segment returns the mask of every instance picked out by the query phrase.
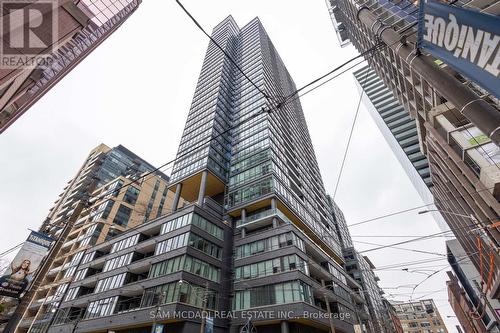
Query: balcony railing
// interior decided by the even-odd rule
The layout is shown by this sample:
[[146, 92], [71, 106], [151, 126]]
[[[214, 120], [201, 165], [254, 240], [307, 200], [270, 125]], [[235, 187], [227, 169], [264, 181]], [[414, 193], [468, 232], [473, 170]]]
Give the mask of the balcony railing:
[[272, 216], [277, 216], [285, 222], [288, 223], [292, 223], [292, 221], [282, 212], [278, 209], [269, 209], [264, 211], [263, 211], [246, 217], [244, 222], [242, 219], [240, 219], [236, 221], [236, 226], [238, 227], [252, 223], [253, 223], [260, 220], [268, 218]]
[[214, 200], [209, 197], [205, 197], [203, 203], [203, 207], [206, 208], [214, 214], [215, 216], [222, 217], [223, 213], [223, 207], [218, 203]]
[[498, 147], [485, 135], [474, 126], [470, 125], [459, 126], [450, 122], [447, 118], [441, 115], [436, 117], [437, 122], [442, 129], [440, 133], [446, 134], [448, 142], [453, 149], [475, 174], [480, 178], [482, 170], [496, 164], [500, 164], [499, 151]]

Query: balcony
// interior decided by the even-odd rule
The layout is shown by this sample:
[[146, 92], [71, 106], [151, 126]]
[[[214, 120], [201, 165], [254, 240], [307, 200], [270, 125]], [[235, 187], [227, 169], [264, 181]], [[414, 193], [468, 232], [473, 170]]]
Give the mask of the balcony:
[[240, 219], [236, 221], [236, 227], [239, 228], [244, 227], [250, 230], [257, 229], [270, 223], [274, 217], [278, 217], [287, 224], [292, 222], [285, 214], [278, 209], [267, 209], [269, 210], [262, 211], [258, 213], [247, 216], [244, 221]]
[[451, 116], [452, 110], [435, 117], [435, 126], [438, 132], [442, 137], [451, 147], [486, 187], [491, 189], [491, 193], [497, 197], [500, 196], [500, 178], [497, 167], [500, 163], [500, 149], [484, 134], [476, 127], [471, 124], [463, 125], [463, 122], [457, 122], [456, 117]]
[[59, 266], [57, 267], [56, 267], [50, 270], [47, 274], [47, 276], [53, 276], [55, 275], [63, 269], [63, 266]]
[[204, 208], [210, 213], [216, 217], [222, 219], [223, 213], [223, 209], [222, 205], [221, 205], [214, 200], [209, 197], [205, 197], [203, 203], [203, 208]]
[[29, 328], [33, 322], [35, 318], [36, 317], [27, 317], [29, 318], [24, 318], [20, 321], [19, 326], [21, 328]]

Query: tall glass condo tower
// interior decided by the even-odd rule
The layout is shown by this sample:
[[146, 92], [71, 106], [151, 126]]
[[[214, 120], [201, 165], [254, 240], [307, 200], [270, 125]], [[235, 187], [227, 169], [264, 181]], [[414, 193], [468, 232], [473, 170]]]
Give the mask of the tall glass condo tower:
[[[212, 203], [221, 205], [225, 221], [233, 225], [236, 254], [234, 262], [234, 309], [238, 310], [297, 301], [316, 306], [314, 290], [319, 281], [332, 282], [331, 272], [341, 276], [342, 252], [318, 166], [300, 102], [296, 97], [284, 99], [295, 91], [296, 87], [282, 60], [258, 18], [256, 18], [240, 29], [231, 16], [213, 28], [212, 38], [224, 49], [224, 53], [213, 42], [209, 44], [177, 155], [177, 160], [173, 170], [171, 187], [176, 189], [177, 197], [201, 205]], [[259, 253], [274, 250], [280, 246], [271, 239], [278, 231], [286, 232], [293, 244], [295, 235], [306, 238], [310, 245], [296, 250], [302, 254], [290, 256], [289, 249], [258, 256]], [[304, 276], [272, 275], [279, 268], [272, 266], [272, 260], [266, 261], [264, 257], [277, 258], [292, 258]], [[322, 278], [312, 278], [304, 252], [310, 252], [321, 272], [331, 273]], [[286, 288], [296, 288], [290, 300], [275, 295]], [[326, 309], [325, 299], [321, 296], [320, 301]], [[250, 285], [256, 288], [242, 291]], [[348, 291], [346, 298], [350, 300]]]
[[[232, 18], [228, 17], [215, 27], [212, 34], [217, 43], [209, 44], [173, 169], [169, 188], [175, 192], [171, 212], [125, 232], [88, 250], [89, 258], [67, 290], [83, 287], [84, 292], [73, 293], [63, 301], [49, 333], [67, 332], [76, 327], [78, 332], [113, 331], [123, 333], [152, 332], [152, 326], [164, 325], [164, 332], [252, 332], [252, 326], [258, 327], [258, 332], [334, 332], [353, 333], [357, 324], [361, 330], [369, 319], [366, 309], [365, 291], [344, 269], [341, 245], [334, 219], [333, 206], [328, 202], [299, 100], [293, 98], [284, 103], [283, 98], [295, 91], [295, 85], [260, 21], [256, 18], [240, 29]], [[209, 311], [209, 317], [191, 314]]]

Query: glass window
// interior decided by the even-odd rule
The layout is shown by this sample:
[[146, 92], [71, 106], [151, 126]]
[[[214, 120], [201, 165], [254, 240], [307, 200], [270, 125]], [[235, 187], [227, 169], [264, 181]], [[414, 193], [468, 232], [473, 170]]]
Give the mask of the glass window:
[[135, 205], [136, 202], [140, 191], [138, 188], [132, 186], [128, 186], [123, 200], [128, 203], [132, 205]]
[[207, 232], [213, 236], [219, 239], [223, 240], [223, 229], [219, 227], [198, 215], [197, 214], [193, 214], [193, 219], [192, 224]]
[[180, 256], [174, 258], [168, 259], [159, 263], [152, 265], [149, 274], [149, 278], [161, 276], [171, 274], [180, 270], [183, 270], [202, 277], [216, 282], [220, 282], [220, 269], [214, 266], [195, 258], [188, 256]]
[[202, 308], [204, 295], [207, 295], [207, 309], [216, 309], [217, 293], [213, 290], [209, 289], [207, 290], [203, 287], [193, 284], [179, 284], [178, 282], [174, 282], [146, 289], [143, 295], [141, 307], [146, 307], [161, 304], [165, 304], [179, 302], [189, 304], [196, 307]]
[[156, 255], [166, 253], [173, 250], [186, 246], [188, 244], [187, 239], [188, 241], [187, 235], [190, 233], [186, 233], [167, 239], [161, 242], [156, 245], [155, 254]]
[[271, 285], [267, 285], [253, 288], [249, 290], [240, 291], [236, 291], [234, 299], [234, 309], [235, 311], [256, 307], [278, 304], [298, 302], [306, 302], [312, 304], [312, 295], [310, 286], [299, 281], [293, 281], [289, 282]]
[[294, 254], [294, 255], [285, 256], [256, 263], [235, 268], [235, 280], [258, 278], [274, 274], [291, 271], [292, 270], [299, 270], [309, 276], [309, 269], [307, 261]]
[[117, 302], [118, 296], [107, 298], [92, 302], [88, 305], [87, 310], [84, 317], [86, 319], [99, 317], [106, 316], [113, 314], [115, 307]]
[[140, 236], [140, 234], [136, 234], [134, 235], [119, 241], [113, 244], [110, 253], [113, 253], [119, 251], [137, 244]]
[[122, 226], [127, 226], [129, 221], [132, 210], [132, 209], [124, 205], [120, 205], [120, 206], [113, 220], [113, 223]]
[[289, 233], [273, 236], [269, 238], [261, 240], [246, 244], [236, 247], [236, 259], [238, 259], [250, 256], [267, 251], [269, 251], [288, 246], [293, 245], [300, 249], [302, 251], [304, 251], [304, 243], [302, 239], [301, 239], [292, 232], [287, 232]]

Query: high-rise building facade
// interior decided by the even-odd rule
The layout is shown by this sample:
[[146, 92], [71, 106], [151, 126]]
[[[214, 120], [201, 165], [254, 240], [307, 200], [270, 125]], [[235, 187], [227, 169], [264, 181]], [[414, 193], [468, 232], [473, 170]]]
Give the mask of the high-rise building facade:
[[[75, 0], [69, 1], [2, 1], [0, 15], [3, 26], [0, 47], [0, 128], [0, 134], [23, 114], [53, 86], [58, 82], [108, 37], [138, 8], [142, 0]], [[42, 42], [44, 46], [31, 49], [26, 41], [34, 35], [24, 36], [26, 31], [36, 35], [37, 39]], [[19, 19], [20, 16], [22, 24], [21, 30], [17, 25], [8, 23]], [[34, 27], [42, 27], [32, 33], [30, 29]], [[14, 42], [21, 39], [22, 44]]]
[[[67, 184], [50, 210], [48, 215], [40, 229], [47, 234], [53, 235], [64, 226], [66, 221], [72, 213], [75, 206], [80, 200], [90, 196], [93, 191], [100, 188], [104, 185], [122, 176], [138, 177], [143, 173], [155, 171], [155, 167], [150, 164], [126, 148], [120, 145], [113, 148], [101, 144], [92, 150], [75, 176]], [[155, 172], [159, 177], [168, 181], [168, 177], [160, 172]]]
[[[500, 241], [500, 234], [497, 228], [490, 226], [499, 220], [500, 210], [499, 198], [500, 170], [499, 147], [462, 116], [454, 111], [447, 102], [433, 109], [429, 116], [429, 120], [425, 123], [426, 133], [425, 142], [434, 186], [432, 192], [435, 198], [436, 208], [447, 213], [442, 214], [454, 235], [466, 253], [470, 255], [471, 262], [482, 276], [481, 280], [488, 286], [488, 296], [495, 299], [500, 299], [500, 272], [497, 268], [500, 263], [498, 248]], [[493, 254], [494, 266], [481, 264], [482, 258], [488, 257]]]
[[[446, 241], [447, 257], [453, 272], [447, 272], [450, 279], [447, 283], [449, 299], [450, 304], [465, 331], [474, 333], [493, 332], [500, 332], [500, 303], [497, 299], [492, 299], [489, 295], [485, 295], [481, 285], [481, 275], [474, 266], [471, 259], [467, 255], [466, 251], [463, 249], [458, 240], [455, 239]], [[489, 256], [487, 260], [489, 263]]]
[[389, 332], [385, 327], [385, 316], [388, 315], [382, 297], [382, 291], [378, 285], [379, 278], [374, 271], [375, 267], [368, 257], [362, 255], [353, 247], [344, 249], [345, 268], [349, 275], [357, 281], [362, 288], [361, 292], [364, 294], [369, 312], [370, 318], [367, 329], [368, 332], [379, 333], [384, 333]]
[[404, 302], [392, 303], [395, 309], [402, 326], [404, 333], [449, 333], [440, 314], [433, 300], [431, 299], [427, 299], [405, 303]]
[[[55, 239], [63, 236], [61, 248], [47, 258], [48, 273], [38, 282], [39, 286], [34, 293], [23, 297], [23, 301], [27, 303], [27, 307], [19, 306], [22, 318], [15, 326], [16, 332], [44, 333], [53, 322], [55, 313], [64, 299], [86, 294], [89, 290], [85, 286], [72, 288], [68, 288], [70, 282], [81, 279], [91, 272], [79, 267], [99, 255], [97, 253], [86, 255], [85, 250], [110, 239], [129, 229], [134, 228], [154, 218], [167, 214], [171, 208], [173, 194], [168, 188], [168, 177], [155, 169], [154, 167], [121, 145], [114, 148], [102, 144], [91, 151], [75, 177], [70, 181], [59, 197], [42, 226], [41, 231], [50, 235]], [[76, 217], [73, 212], [81, 201], [89, 202]], [[152, 172], [148, 177], [139, 178], [148, 172]], [[67, 234], [63, 231], [68, 225], [70, 229]]]
[[[224, 53], [213, 42], [209, 44], [173, 169], [169, 186], [174, 192], [171, 214], [159, 217], [86, 250], [84, 256], [99, 253], [80, 268], [89, 270], [89, 274], [69, 284], [68, 290], [85, 287], [86, 292], [63, 299], [49, 333], [72, 331], [87, 332], [112, 330], [118, 332], [149, 332], [156, 324], [164, 325], [164, 331], [195, 332], [209, 325], [214, 332], [250, 332], [253, 325], [261, 332], [354, 332], [355, 326], [368, 320], [363, 287], [345, 271], [340, 237], [348, 237], [347, 227], [338, 233], [338, 221], [325, 192], [299, 99], [277, 106], [282, 97], [292, 93], [296, 87], [258, 17], [241, 28], [229, 16], [214, 28], [212, 36]], [[199, 314], [208, 311], [208, 318]]]
[[[376, 73], [370, 66], [366, 66], [353, 73], [364, 104], [371, 116], [418, 193], [422, 199], [426, 204], [434, 202], [434, 198], [431, 192], [432, 186], [432, 181], [430, 173], [430, 167], [426, 156], [423, 154], [416, 121], [409, 114], [394, 95]], [[450, 229], [439, 212], [433, 211], [433, 217], [443, 231]]]
[[330, 206], [333, 213], [333, 219], [338, 237], [341, 244], [342, 249], [354, 247], [350, 233], [347, 224], [344, 214], [338, 205], [334, 202], [330, 196], [326, 196]]
[[[426, 155], [429, 164], [434, 202], [449, 227], [467, 253], [482, 251], [484, 255], [494, 253], [495, 267], [500, 264], [498, 249], [500, 242], [500, 231], [493, 224], [498, 221], [500, 210], [498, 199], [498, 178], [500, 166], [497, 162], [500, 123], [499, 102], [493, 95], [431, 55], [415, 53], [418, 6], [410, 1], [354, 0], [337, 0], [336, 5], [341, 9], [333, 12], [344, 25], [351, 43], [362, 53], [383, 42], [385, 46], [366, 55], [369, 65], [398, 100], [410, 117], [415, 120], [421, 152]], [[458, 1], [453, 4], [498, 16], [498, 0], [489, 0], [484, 2], [468, 1]], [[500, 281], [498, 270], [494, 270], [488, 294], [493, 298], [500, 298]], [[472, 256], [471, 261], [482, 275], [482, 281], [488, 282], [489, 269], [480, 270], [481, 263], [478, 256]], [[482, 228], [479, 246], [477, 240], [477, 228]]]
[[386, 332], [391, 333], [404, 333], [403, 327], [399, 318], [397, 315], [395, 307], [385, 298], [383, 296], [382, 301], [384, 306], [383, 317], [383, 325]]
[[379, 279], [374, 271], [375, 267], [368, 257], [361, 255], [354, 247], [352, 239], [343, 213], [339, 206], [332, 200], [330, 196], [326, 196], [331, 207], [333, 214], [333, 219], [342, 248], [344, 260], [344, 267], [347, 273], [357, 282], [359, 286], [353, 286], [355, 292], [364, 298], [363, 307], [358, 311], [366, 313], [366, 318], [360, 321], [364, 325], [363, 332], [372, 333], [391, 333], [397, 330], [398, 324], [391, 318], [392, 308], [382, 296], [383, 292], [378, 283]]
[[[329, 253], [340, 262], [342, 256], [340, 246], [334, 230], [328, 203], [300, 103], [297, 99], [278, 108], [274, 107], [257, 88], [253, 86], [211, 42], [208, 49], [179, 149], [172, 175], [172, 185], [178, 186], [183, 197], [190, 202], [198, 198], [200, 179], [205, 188], [209, 188], [208, 196], [222, 194], [227, 183], [227, 192], [224, 197], [224, 205], [229, 215], [236, 218], [242, 215], [242, 207], [250, 205], [253, 210], [271, 207], [271, 197], [275, 197], [276, 208], [286, 209], [302, 220], [302, 227]], [[253, 21], [240, 30], [232, 19], [228, 18], [214, 29], [213, 38], [226, 49], [226, 53], [237, 60], [238, 65], [253, 82], [267, 95], [276, 100], [290, 94], [295, 90], [295, 86], [275, 48], [258, 20]], [[251, 219], [251, 213], [247, 212], [247, 218]], [[229, 127], [231, 132], [225, 133]]]
[[[429, 164], [426, 157], [421, 151], [416, 121], [405, 110], [394, 95], [385, 85], [372, 68], [366, 66], [353, 72], [357, 84], [363, 92], [363, 96], [369, 100], [365, 104], [375, 122], [383, 134], [385, 138], [417, 190], [420, 194], [432, 186], [432, 182], [430, 174]], [[423, 180], [424, 186], [421, 185]]]
[[[331, 273], [342, 270], [342, 254], [303, 113], [298, 98], [277, 108], [272, 102], [289, 95], [296, 89], [293, 80], [259, 20], [255, 19], [240, 29], [230, 16], [214, 28], [213, 37], [227, 52], [222, 54], [213, 43], [209, 45], [183, 135], [172, 177], [172, 186], [176, 186], [176, 193], [188, 201], [198, 200], [198, 205], [208, 196], [224, 205], [225, 212], [235, 225], [234, 248], [245, 248], [274, 235], [274, 229], [285, 223], [296, 228], [295, 234], [304, 234], [328, 257], [318, 256], [316, 260], [330, 269]], [[258, 267], [268, 267], [267, 257], [251, 252], [235, 260], [234, 309], [240, 311], [272, 306], [278, 311], [283, 300], [261, 296], [291, 287], [299, 289], [304, 307], [295, 307], [299, 313], [314, 303], [313, 265], [302, 263], [299, 249], [297, 267], [310, 266], [304, 271], [309, 278], [291, 280], [285, 273], [269, 278], [267, 271]], [[331, 310], [331, 298], [327, 302], [321, 297], [325, 310]], [[341, 281], [337, 281], [339, 293], [348, 287]], [[339, 298], [339, 307], [349, 308], [348, 303]], [[227, 57], [233, 57], [245, 77]], [[288, 321], [282, 321], [282, 330], [286, 330], [289, 325]], [[283, 259], [284, 252], [278, 251], [274, 256]], [[233, 320], [233, 326], [246, 324]], [[317, 256], [316, 249], [309, 256]], [[346, 329], [338, 322], [339, 329]], [[333, 279], [326, 279], [332, 285]]]

